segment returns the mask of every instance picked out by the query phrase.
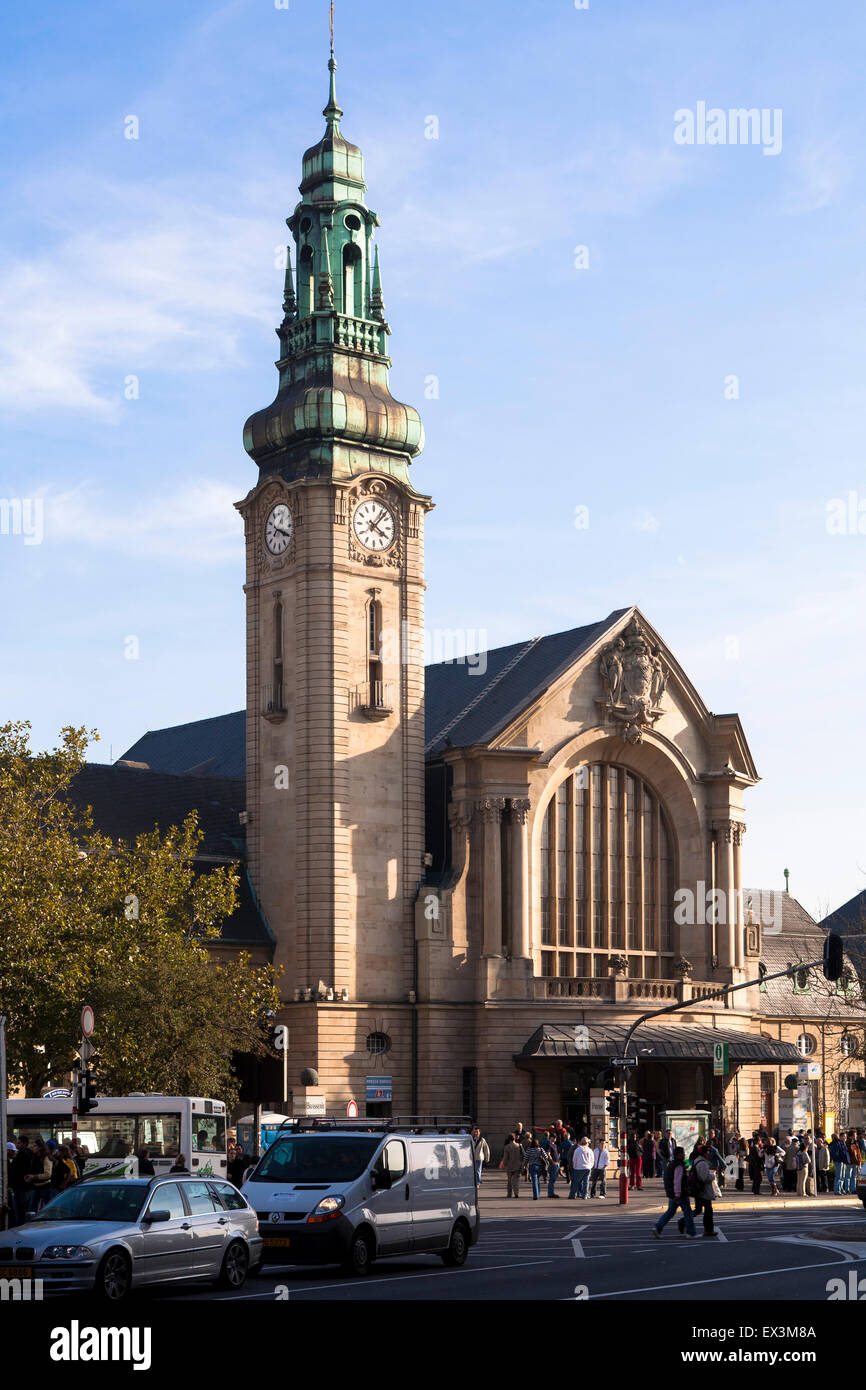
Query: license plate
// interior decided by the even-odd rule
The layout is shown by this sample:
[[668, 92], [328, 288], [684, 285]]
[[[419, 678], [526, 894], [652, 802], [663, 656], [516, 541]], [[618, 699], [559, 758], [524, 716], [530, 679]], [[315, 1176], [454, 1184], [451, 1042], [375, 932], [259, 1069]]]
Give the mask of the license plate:
[[269, 1247], [273, 1246], [284, 1247], [288, 1247], [290, 1244], [290, 1237], [282, 1237], [264, 1236], [264, 1244]]
[[0, 1267], [0, 1278], [7, 1279], [17, 1279], [26, 1280], [32, 1278], [32, 1270], [19, 1266], [12, 1267]]

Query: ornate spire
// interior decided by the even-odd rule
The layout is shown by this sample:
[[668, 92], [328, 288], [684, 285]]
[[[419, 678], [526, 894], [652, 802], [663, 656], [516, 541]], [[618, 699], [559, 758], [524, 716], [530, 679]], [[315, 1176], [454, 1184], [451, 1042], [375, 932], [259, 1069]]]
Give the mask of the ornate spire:
[[291, 248], [286, 246], [286, 267], [284, 287], [283, 309], [285, 317], [292, 319], [296, 316], [297, 306], [291, 257]]
[[384, 319], [384, 305], [382, 292], [378, 242], [374, 247], [374, 261], [371, 292], [371, 315], [377, 319]]
[[340, 135], [340, 119], [343, 113], [337, 102], [336, 94], [335, 77], [337, 66], [334, 49], [334, 4], [331, 0], [330, 11], [330, 56], [328, 64], [330, 75], [329, 101], [323, 112], [330, 132], [336, 135]]

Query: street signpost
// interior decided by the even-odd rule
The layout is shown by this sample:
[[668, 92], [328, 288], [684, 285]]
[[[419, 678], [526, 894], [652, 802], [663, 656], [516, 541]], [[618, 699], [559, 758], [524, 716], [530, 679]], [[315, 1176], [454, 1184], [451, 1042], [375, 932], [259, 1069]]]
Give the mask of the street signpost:
[[82, 1086], [88, 1063], [94, 1052], [94, 1046], [90, 1040], [95, 1026], [95, 1015], [92, 1006], [85, 1004], [82, 1009], [80, 1022], [82, 1035], [79, 1050], [81, 1066], [73, 1068], [72, 1109], [72, 1140], [77, 1142], [79, 1104]]
[[726, 1043], [715, 1043], [713, 1046], [713, 1072], [714, 1076], [727, 1076], [729, 1073], [729, 1045]]
[[637, 1068], [638, 1062], [637, 1056], [620, 1057], [611, 1059], [611, 1066], [617, 1068], [626, 1068], [633, 1070]]

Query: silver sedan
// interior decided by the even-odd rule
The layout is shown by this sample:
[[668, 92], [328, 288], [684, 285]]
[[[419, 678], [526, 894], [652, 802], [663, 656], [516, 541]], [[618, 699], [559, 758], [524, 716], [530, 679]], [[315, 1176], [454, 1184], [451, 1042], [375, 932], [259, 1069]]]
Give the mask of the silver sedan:
[[263, 1245], [256, 1215], [242, 1194], [227, 1180], [165, 1175], [154, 1179], [91, 1180], [78, 1183], [46, 1204], [34, 1219], [0, 1234], [0, 1279], [40, 1281], [42, 1294], [91, 1291], [110, 1304], [119, 1303], [135, 1287], [188, 1280], [207, 1280], [229, 1289], [241, 1288], [250, 1269], [260, 1265]]

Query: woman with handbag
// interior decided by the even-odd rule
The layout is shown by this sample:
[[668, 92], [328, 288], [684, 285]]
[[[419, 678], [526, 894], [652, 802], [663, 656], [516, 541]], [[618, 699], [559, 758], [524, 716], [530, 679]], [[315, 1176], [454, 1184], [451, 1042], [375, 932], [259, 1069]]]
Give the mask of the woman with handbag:
[[549, 1166], [547, 1155], [541, 1147], [537, 1137], [533, 1137], [526, 1155], [525, 1171], [529, 1178], [532, 1186], [533, 1200], [539, 1200], [541, 1181], [547, 1174]]
[[716, 1238], [713, 1216], [713, 1200], [721, 1195], [713, 1176], [707, 1155], [706, 1145], [702, 1142], [696, 1146], [693, 1168], [693, 1182], [695, 1194], [700, 1200], [703, 1216], [703, 1238]]

